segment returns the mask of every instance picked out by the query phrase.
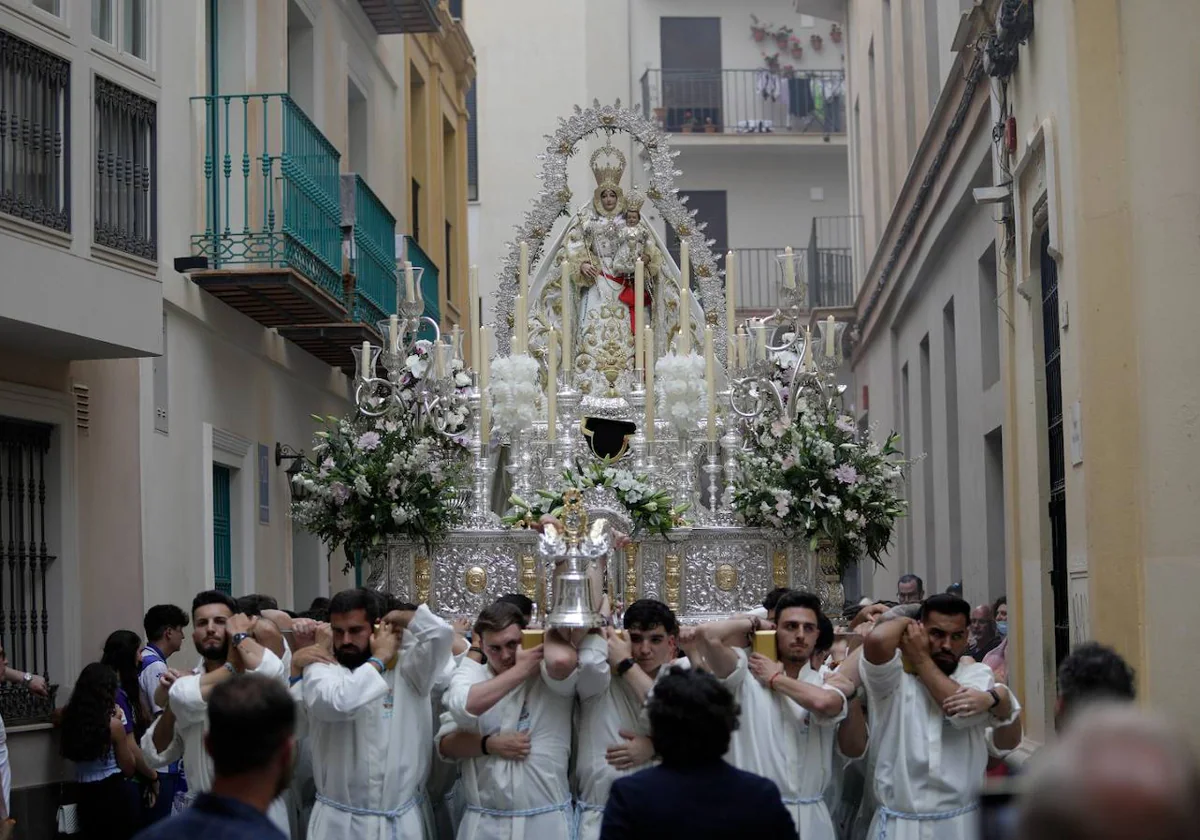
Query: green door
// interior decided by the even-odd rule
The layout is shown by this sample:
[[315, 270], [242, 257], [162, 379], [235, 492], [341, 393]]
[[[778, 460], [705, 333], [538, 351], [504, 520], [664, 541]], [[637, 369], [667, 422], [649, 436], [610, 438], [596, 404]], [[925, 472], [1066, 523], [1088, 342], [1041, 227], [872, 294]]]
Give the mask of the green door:
[[230, 487], [231, 472], [229, 468], [213, 464], [213, 518], [214, 552], [214, 588], [231, 595], [232, 558]]

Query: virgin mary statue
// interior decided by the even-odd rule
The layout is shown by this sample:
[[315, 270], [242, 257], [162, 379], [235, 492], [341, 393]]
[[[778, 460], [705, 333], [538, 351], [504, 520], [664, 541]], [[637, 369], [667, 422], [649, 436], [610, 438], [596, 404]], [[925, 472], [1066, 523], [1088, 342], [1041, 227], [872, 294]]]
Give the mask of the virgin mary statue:
[[[653, 332], [652, 346], [646, 350], [651, 364], [670, 346], [679, 329], [680, 271], [656, 230], [641, 217], [645, 198], [636, 188], [625, 194], [620, 184], [627, 163], [624, 154], [607, 144], [595, 151], [590, 161], [596, 184], [591, 204], [577, 211], [546, 253], [531, 286], [530, 345], [545, 347], [548, 330], [562, 327], [562, 273], [565, 268], [571, 277], [573, 358], [562, 361], [562, 370], [570, 372], [575, 386], [588, 398], [616, 398], [628, 392], [634, 367], [634, 330], [642, 327], [635, 323], [634, 277], [637, 259], [644, 263], [646, 317]], [[703, 311], [693, 297], [690, 321], [695, 349], [704, 323]]]

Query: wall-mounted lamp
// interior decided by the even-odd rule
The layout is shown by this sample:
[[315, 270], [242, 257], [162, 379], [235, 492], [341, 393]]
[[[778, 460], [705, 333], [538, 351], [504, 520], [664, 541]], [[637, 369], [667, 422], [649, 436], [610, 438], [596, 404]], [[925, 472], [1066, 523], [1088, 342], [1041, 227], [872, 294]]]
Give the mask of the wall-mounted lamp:
[[293, 501], [300, 501], [308, 497], [308, 493], [303, 487], [296, 484], [294, 478], [302, 471], [306, 458], [304, 450], [295, 450], [291, 446], [277, 442], [275, 449], [275, 466], [280, 466], [285, 459], [291, 462], [285, 473], [288, 479], [289, 490]]

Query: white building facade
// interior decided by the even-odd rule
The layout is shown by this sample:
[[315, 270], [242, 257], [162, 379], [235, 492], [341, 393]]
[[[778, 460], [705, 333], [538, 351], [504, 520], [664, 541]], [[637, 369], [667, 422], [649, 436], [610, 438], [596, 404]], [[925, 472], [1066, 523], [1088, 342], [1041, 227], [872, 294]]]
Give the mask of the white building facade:
[[[195, 592], [210, 587], [275, 595], [282, 606], [305, 610], [312, 598], [353, 581], [316, 541], [292, 528], [287, 453], [310, 448], [315, 415], [340, 415], [350, 407], [349, 346], [374, 335], [370, 322], [394, 307], [394, 262], [398, 236], [406, 232], [405, 64], [401, 24], [358, 2], [302, 0], [133, 0], [3, 0], [0, 4], [0, 109], [8, 113], [0, 155], [0, 620], [0, 639], [12, 666], [46, 674], [63, 704], [81, 667], [99, 658], [104, 639], [114, 629], [140, 630], [143, 609], [160, 602], [188, 607]], [[60, 780], [67, 777], [44, 708], [7, 689], [0, 694], [14, 776], [13, 813], [28, 837], [51, 836]], [[438, 7], [421, 1], [402, 26], [437, 27]]]
[[[853, 299], [853, 264], [860, 225], [850, 217], [844, 87], [845, 40], [830, 21], [798, 13], [789, 0], [761, 0], [747, 4], [723, 0], [682, 3], [671, 0], [517, 0], [472, 5], [466, 24], [477, 53], [478, 195], [470, 210], [471, 260], [479, 265], [486, 321], [498, 283], [497, 271], [530, 199], [538, 194], [536, 155], [545, 148], [545, 137], [575, 105], [619, 101], [638, 108], [661, 125], [679, 151], [677, 184], [720, 253], [738, 252], [740, 310], [750, 313], [774, 308], [779, 271], [775, 258], [788, 244], [799, 250], [813, 245], [831, 254], [832, 265], [813, 305], [849, 305]], [[582, 149], [569, 172], [574, 206], [588, 202], [595, 184]], [[629, 137], [617, 135], [612, 140], [631, 160], [624, 186], [644, 181], [640, 151]], [[587, 152], [605, 140], [593, 138]]]

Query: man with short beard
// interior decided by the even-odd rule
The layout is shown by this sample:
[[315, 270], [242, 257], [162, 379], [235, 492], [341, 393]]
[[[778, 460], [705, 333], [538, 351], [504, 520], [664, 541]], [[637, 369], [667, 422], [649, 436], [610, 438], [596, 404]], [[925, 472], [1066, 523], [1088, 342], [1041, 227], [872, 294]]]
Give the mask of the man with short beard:
[[865, 641], [859, 669], [867, 694], [871, 728], [870, 749], [877, 810], [868, 836], [902, 840], [967, 840], [974, 837], [976, 798], [988, 762], [986, 728], [1010, 724], [1019, 714], [1019, 703], [1005, 690], [996, 688], [991, 669], [981, 663], [960, 661], [967, 647], [970, 605], [959, 597], [944, 594], [931, 596], [922, 603], [916, 620], [905, 617], [883, 618]]
[[329, 606], [334, 663], [315, 661], [304, 667], [302, 691], [317, 794], [307, 833], [311, 840], [388, 840], [393, 837], [425, 837], [426, 825], [423, 787], [430, 770], [433, 729], [429, 693], [450, 658], [454, 629], [425, 605], [418, 606], [404, 627], [383, 619], [380, 600], [364, 589], [351, 589], [336, 594]]
[[800, 834], [805, 840], [835, 840], [833, 826], [823, 794], [831, 779], [834, 744], [838, 724], [846, 717], [847, 697], [836, 687], [826, 685], [820, 673], [810, 665], [820, 635], [821, 601], [810, 593], [793, 590], [783, 595], [776, 604], [776, 638], [778, 662], [757, 653], [748, 656], [743, 649], [725, 646], [704, 626], [699, 632], [699, 646], [713, 673], [725, 683], [741, 706], [741, 724], [733, 734], [728, 760], [735, 767], [768, 778], [777, 785]]
[[672, 664], [687, 664], [687, 659], [677, 659], [679, 626], [674, 614], [665, 603], [644, 598], [630, 605], [623, 615], [624, 639], [608, 627], [604, 636], [588, 635], [580, 645], [580, 704], [577, 714], [577, 744], [574, 760], [579, 802], [579, 840], [594, 840], [599, 837], [603, 814], [612, 782], [639, 769], [653, 758], [654, 748], [649, 739], [648, 721], [642, 721], [642, 710], [654, 680]]
[[[254, 623], [251, 618], [236, 612], [236, 604], [230, 596], [220, 591], [210, 590], [198, 594], [192, 602], [193, 641], [203, 660], [191, 675], [182, 675], [169, 671], [163, 678], [155, 699], [165, 710], [142, 737], [142, 749], [148, 763], [157, 768], [181, 759], [189, 788], [186, 798], [190, 805], [199, 794], [210, 791], [213, 781], [212, 760], [205, 750], [204, 739], [208, 722], [208, 700], [213, 689], [239, 672], [254, 673], [286, 685], [286, 672], [279, 657], [259, 643], [252, 634]], [[286, 805], [278, 797], [271, 805], [268, 814], [272, 822], [286, 834], [290, 830]]]

